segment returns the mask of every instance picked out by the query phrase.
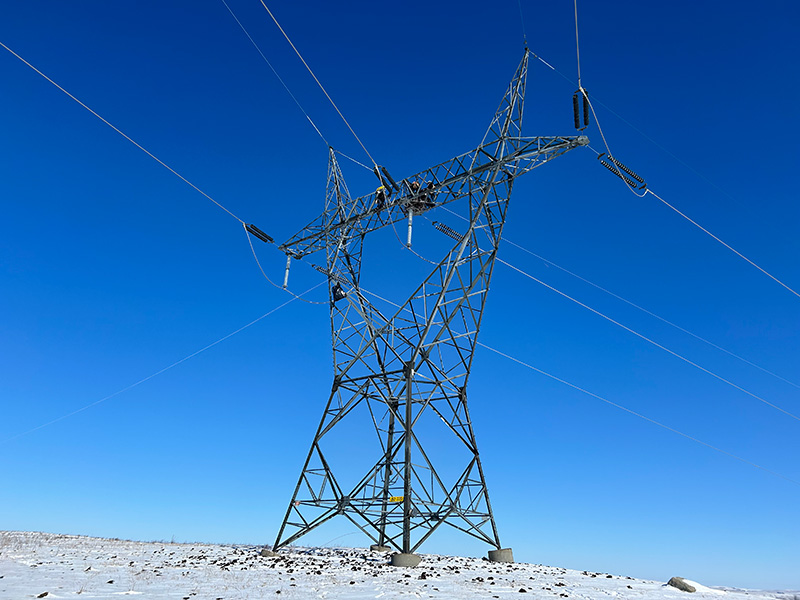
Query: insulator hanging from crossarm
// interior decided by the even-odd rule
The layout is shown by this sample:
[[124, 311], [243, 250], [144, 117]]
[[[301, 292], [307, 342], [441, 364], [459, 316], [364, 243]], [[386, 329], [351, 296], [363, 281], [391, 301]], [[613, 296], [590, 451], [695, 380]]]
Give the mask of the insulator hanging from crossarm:
[[262, 241], [266, 243], [274, 243], [274, 239], [272, 237], [265, 233], [253, 224], [246, 224], [245, 227], [247, 231], [255, 237]]
[[589, 123], [590, 103], [589, 105], [588, 93], [585, 88], [582, 90], [583, 100], [583, 124], [584, 128], [588, 127]]
[[573, 96], [574, 125], [577, 130], [581, 130], [580, 109], [580, 105], [577, 91]]
[[[641, 190], [646, 188], [646, 183], [644, 179], [618, 160], [609, 155], [603, 153], [598, 156], [598, 160], [610, 171], [622, 179], [630, 186]], [[634, 181], [622, 173], [621, 171], [623, 171], [635, 179], [637, 181]], [[602, 159], [605, 155], [613, 164], [611, 164]]]
[[574, 124], [575, 128], [579, 131], [584, 130], [589, 124], [589, 118], [590, 106], [588, 98], [588, 94], [585, 88], [579, 88], [573, 95], [573, 102]]

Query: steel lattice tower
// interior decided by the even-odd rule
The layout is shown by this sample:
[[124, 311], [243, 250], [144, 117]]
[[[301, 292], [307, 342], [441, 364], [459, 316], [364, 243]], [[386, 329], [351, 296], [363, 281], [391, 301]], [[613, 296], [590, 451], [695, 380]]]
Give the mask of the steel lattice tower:
[[[514, 178], [589, 141], [586, 137], [522, 137], [521, 131], [529, 53], [527, 49], [481, 144], [471, 151], [396, 183], [385, 170], [375, 170], [388, 192], [351, 198], [332, 150], [330, 150], [325, 212], [280, 247], [292, 261], [322, 250], [326, 251], [335, 371], [331, 393], [273, 548], [277, 551], [337, 515], [345, 516], [380, 546], [391, 547], [405, 554], [413, 553], [443, 523], [501, 549], [467, 403], [467, 383]], [[464, 232], [441, 226], [436, 227], [455, 242], [431, 272], [393, 314], [384, 314], [370, 302], [360, 284], [363, 242], [366, 234], [423, 212], [462, 199], [467, 224]], [[346, 457], [331, 450], [330, 438], [358, 415], [364, 424], [348, 438], [356, 453]], [[356, 454], [363, 465], [352, 464]]]

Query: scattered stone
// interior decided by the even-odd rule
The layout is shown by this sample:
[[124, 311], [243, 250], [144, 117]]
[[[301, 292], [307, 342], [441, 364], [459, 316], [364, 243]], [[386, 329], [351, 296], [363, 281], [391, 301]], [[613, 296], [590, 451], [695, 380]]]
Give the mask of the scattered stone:
[[696, 588], [688, 583], [681, 577], [673, 577], [668, 581], [667, 585], [674, 587], [682, 591], [693, 593], [696, 592]]
[[37, 596], [37, 598], [43, 598], [49, 595], [49, 592], [45, 591]]

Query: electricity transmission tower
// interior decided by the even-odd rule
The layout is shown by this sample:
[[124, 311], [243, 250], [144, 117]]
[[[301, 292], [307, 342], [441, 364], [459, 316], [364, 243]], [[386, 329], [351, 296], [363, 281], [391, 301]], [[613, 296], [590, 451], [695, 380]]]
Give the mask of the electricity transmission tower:
[[[330, 396], [272, 550], [286, 546], [333, 517], [342, 514], [379, 545], [410, 555], [443, 523], [482, 540], [504, 554], [494, 558], [510, 560], [510, 549], [502, 551], [467, 404], [467, 385], [487, 295], [513, 183], [515, 178], [589, 141], [585, 136], [557, 137], [522, 137], [521, 131], [529, 53], [527, 49], [481, 144], [475, 149], [396, 183], [383, 167], [374, 170], [384, 186], [374, 193], [352, 199], [334, 155], [330, 150], [325, 212], [281, 246], [289, 262], [325, 250], [329, 290], [335, 372]], [[413, 216], [458, 200], [466, 221], [462, 232], [435, 222], [434, 226], [452, 241], [452, 247], [404, 302], [398, 302], [393, 314], [385, 314], [368, 300], [369, 293], [360, 286], [363, 240], [369, 232], [406, 220], [410, 236]]]

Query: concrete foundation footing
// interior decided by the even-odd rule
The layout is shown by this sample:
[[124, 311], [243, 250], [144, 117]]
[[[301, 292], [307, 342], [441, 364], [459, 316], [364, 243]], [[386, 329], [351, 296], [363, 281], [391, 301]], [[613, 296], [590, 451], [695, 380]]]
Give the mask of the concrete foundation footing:
[[418, 566], [421, 561], [421, 558], [414, 554], [396, 553], [391, 556], [391, 565], [398, 567], [407, 567], [412, 568]]
[[278, 556], [278, 553], [268, 549], [269, 548], [263, 548], [260, 553], [260, 556], [265, 557], [274, 557]]
[[505, 548], [503, 549], [490, 550], [488, 553], [488, 558], [490, 562], [499, 562], [512, 563], [514, 562], [512, 548]]
[[390, 547], [374, 544], [370, 546], [370, 550], [376, 552], [388, 552], [392, 549]]

